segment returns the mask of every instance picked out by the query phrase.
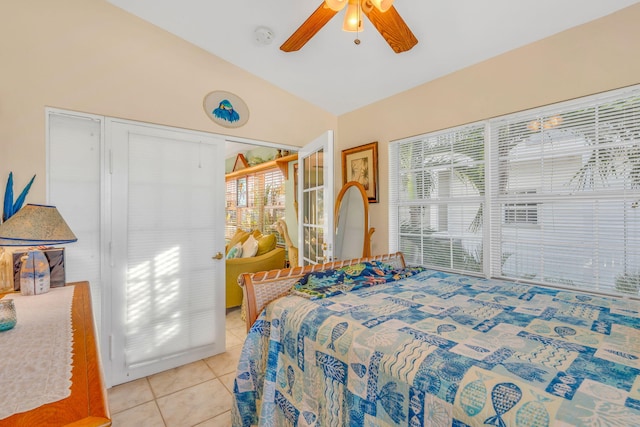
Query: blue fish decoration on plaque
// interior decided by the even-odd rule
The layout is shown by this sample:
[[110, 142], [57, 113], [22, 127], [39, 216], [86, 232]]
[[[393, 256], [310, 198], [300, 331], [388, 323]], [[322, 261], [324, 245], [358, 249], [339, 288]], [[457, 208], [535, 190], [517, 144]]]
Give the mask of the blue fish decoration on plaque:
[[218, 107], [211, 112], [217, 118], [230, 122], [234, 122], [239, 120], [240, 118], [239, 114], [235, 111], [233, 106], [229, 100], [225, 99], [220, 102]]

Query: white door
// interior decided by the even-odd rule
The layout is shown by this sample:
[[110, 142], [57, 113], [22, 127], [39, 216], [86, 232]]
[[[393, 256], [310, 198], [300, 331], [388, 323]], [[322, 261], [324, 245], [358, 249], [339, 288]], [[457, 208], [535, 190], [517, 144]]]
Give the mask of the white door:
[[334, 208], [333, 131], [328, 131], [299, 150], [298, 159], [299, 164], [298, 173], [298, 200], [301, 201], [298, 216], [298, 237], [299, 259], [300, 265], [318, 264], [331, 261], [333, 252], [334, 222], [333, 214]]
[[111, 347], [110, 352], [112, 380], [107, 382], [115, 385], [201, 359], [225, 351], [225, 314], [224, 259], [211, 259], [217, 252], [224, 253], [224, 202], [224, 162], [224, 140], [209, 135], [117, 120], [107, 120], [107, 148], [111, 158], [110, 212], [111, 218]]

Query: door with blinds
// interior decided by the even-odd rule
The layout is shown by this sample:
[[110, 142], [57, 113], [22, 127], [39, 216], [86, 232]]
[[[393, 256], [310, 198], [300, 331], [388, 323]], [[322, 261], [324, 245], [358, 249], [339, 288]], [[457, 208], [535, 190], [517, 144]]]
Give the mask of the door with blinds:
[[219, 154], [224, 148], [224, 140], [196, 133], [192, 134], [135, 123], [107, 120], [106, 132], [111, 136], [106, 146], [111, 154], [111, 221], [112, 225], [111, 248], [111, 340], [112, 384], [118, 384], [201, 359], [225, 351], [224, 286], [215, 286], [224, 283], [224, 260], [211, 259], [224, 245], [224, 204], [219, 202], [224, 191], [224, 159]]
[[298, 176], [298, 200], [302, 200], [298, 221], [299, 227], [298, 231], [299, 261], [300, 265], [318, 264], [331, 261], [333, 256], [334, 226], [333, 210], [334, 204], [333, 156], [333, 131], [328, 131], [301, 149], [298, 156], [299, 165]]

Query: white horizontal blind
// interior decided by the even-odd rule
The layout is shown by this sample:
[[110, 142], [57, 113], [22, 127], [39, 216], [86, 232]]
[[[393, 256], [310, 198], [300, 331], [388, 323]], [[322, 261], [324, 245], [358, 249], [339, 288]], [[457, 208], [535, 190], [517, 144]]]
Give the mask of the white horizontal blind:
[[492, 275], [601, 292], [629, 292], [637, 295], [640, 282], [640, 119], [640, 91], [579, 101], [491, 121], [492, 172], [491, 217]]
[[[65, 245], [65, 282], [88, 281], [91, 289], [92, 307], [99, 336], [103, 338], [102, 323], [102, 314], [103, 272], [101, 266], [101, 238], [100, 234], [101, 220], [100, 210], [101, 202], [101, 143], [103, 136], [102, 118], [82, 113], [71, 113], [47, 108], [48, 127], [47, 170], [48, 203], [55, 205], [78, 239], [75, 243]], [[43, 179], [38, 176], [36, 180]]]
[[[285, 219], [285, 182], [284, 177], [281, 171], [278, 169], [263, 174], [260, 181], [260, 188], [261, 192], [258, 196], [262, 203], [262, 208], [260, 229], [263, 234], [270, 234], [275, 232], [272, 227], [278, 219]], [[278, 239], [279, 243], [284, 244], [284, 240], [279, 233], [275, 233]]]
[[[259, 229], [263, 234], [274, 234], [272, 226], [278, 219], [285, 217], [285, 182], [283, 173], [277, 168], [272, 170], [244, 176], [239, 179], [246, 182], [246, 204], [238, 202], [239, 193], [238, 178], [226, 181], [226, 215], [225, 238], [231, 238], [238, 228], [247, 231]], [[284, 244], [281, 236], [276, 233], [279, 243]]]
[[111, 221], [110, 233], [113, 250], [110, 256], [112, 277], [111, 286], [112, 351], [110, 357], [112, 368], [112, 384], [117, 384], [176, 367], [224, 351], [224, 264], [211, 258], [223, 240], [222, 220], [225, 211], [220, 199], [224, 191], [222, 173], [224, 160], [218, 154], [224, 145], [224, 140], [206, 134], [107, 118], [105, 131], [112, 160], [109, 206]]
[[[490, 252], [487, 275], [598, 292], [638, 294], [640, 286], [640, 86], [490, 120], [484, 123], [451, 129], [390, 143], [390, 249], [403, 251], [408, 262], [446, 270], [465, 272], [482, 271], [483, 248]], [[484, 177], [484, 152], [490, 152], [491, 176]], [[491, 227], [482, 235], [481, 230], [486, 218], [491, 218]], [[489, 136], [486, 151], [482, 136], [483, 128]], [[489, 205], [485, 211], [483, 204], [484, 198]], [[483, 198], [485, 187], [490, 191]]]
[[390, 228], [395, 235], [391, 236], [392, 247], [403, 252], [408, 263], [449, 270], [480, 273], [483, 269], [483, 243], [482, 239], [484, 198], [484, 124], [475, 124], [397, 142], [391, 145], [390, 181], [397, 191], [390, 191], [395, 194], [390, 204], [390, 217], [394, 223]]
[[238, 229], [237, 216], [237, 181], [233, 179], [226, 181], [225, 204], [225, 239], [231, 239]]

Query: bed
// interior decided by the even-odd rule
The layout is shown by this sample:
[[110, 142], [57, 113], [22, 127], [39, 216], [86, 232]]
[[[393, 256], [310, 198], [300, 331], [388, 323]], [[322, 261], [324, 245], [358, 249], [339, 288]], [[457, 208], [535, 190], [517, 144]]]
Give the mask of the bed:
[[[406, 268], [401, 253], [323, 265], [243, 275], [240, 280], [247, 299], [247, 322], [250, 327], [236, 371], [232, 417], [234, 426], [487, 426], [640, 426], [640, 305], [638, 301], [427, 270]], [[360, 271], [378, 271], [380, 278], [358, 280]], [[345, 281], [349, 286], [325, 285], [326, 275]]]

